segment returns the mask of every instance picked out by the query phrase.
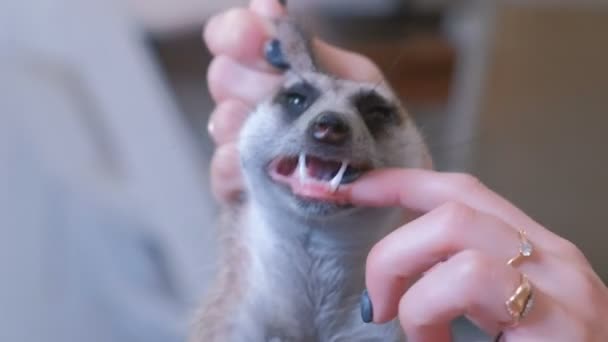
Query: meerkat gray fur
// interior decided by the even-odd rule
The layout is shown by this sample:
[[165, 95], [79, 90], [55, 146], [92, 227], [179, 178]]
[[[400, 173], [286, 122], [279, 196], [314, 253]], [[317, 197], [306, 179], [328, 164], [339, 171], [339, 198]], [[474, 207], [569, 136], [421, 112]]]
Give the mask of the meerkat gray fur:
[[346, 187], [367, 170], [391, 167], [422, 168], [427, 156], [425, 145], [413, 122], [391, 89], [383, 83], [362, 83], [339, 79], [319, 70], [314, 61], [305, 36], [291, 20], [282, 20], [277, 23], [277, 33], [284, 55], [290, 66], [275, 94], [259, 104], [248, 118], [240, 134], [239, 149], [246, 188], [244, 200], [239, 204], [224, 210], [219, 234], [222, 251], [216, 279], [196, 320], [192, 342], [383, 341], [403, 341], [404, 337], [396, 321], [381, 325], [363, 323], [359, 307], [360, 296], [365, 288], [365, 270], [366, 258], [372, 246], [402, 223], [403, 211], [395, 208], [364, 208], [315, 197], [325, 186], [330, 199], [337, 186]]

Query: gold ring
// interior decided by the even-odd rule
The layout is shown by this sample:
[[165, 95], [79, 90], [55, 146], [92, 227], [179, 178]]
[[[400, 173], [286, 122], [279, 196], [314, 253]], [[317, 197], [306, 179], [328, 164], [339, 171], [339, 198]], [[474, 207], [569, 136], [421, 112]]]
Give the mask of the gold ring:
[[514, 257], [510, 259], [507, 263], [510, 266], [512, 266], [521, 260], [528, 257], [532, 256], [534, 249], [532, 243], [528, 240], [526, 232], [523, 230], [519, 230], [520, 244], [518, 254]]
[[526, 276], [522, 274], [521, 277], [521, 282], [520, 284], [513, 294], [505, 303], [508, 313], [511, 315], [512, 319], [513, 326], [516, 325], [524, 318], [529, 314], [534, 304], [534, 300], [533, 287], [532, 285]]

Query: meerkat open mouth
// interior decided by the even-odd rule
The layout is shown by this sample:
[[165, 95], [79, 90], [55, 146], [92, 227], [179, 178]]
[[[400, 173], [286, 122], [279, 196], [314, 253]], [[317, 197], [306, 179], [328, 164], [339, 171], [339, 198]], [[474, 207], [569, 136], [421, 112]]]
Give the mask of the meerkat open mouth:
[[298, 156], [286, 156], [277, 158], [270, 164], [269, 173], [272, 179], [276, 182], [290, 186], [293, 193], [300, 196], [321, 200], [338, 201], [337, 192], [340, 186], [352, 183], [371, 168], [363, 164], [357, 164], [344, 160], [345, 161], [329, 160], [303, 153]]

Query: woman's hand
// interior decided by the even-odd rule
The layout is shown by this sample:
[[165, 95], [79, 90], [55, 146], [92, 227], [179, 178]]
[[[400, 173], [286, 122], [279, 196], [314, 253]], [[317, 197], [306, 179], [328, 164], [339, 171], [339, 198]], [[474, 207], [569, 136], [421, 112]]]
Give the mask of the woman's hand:
[[[524, 213], [470, 176], [421, 170], [384, 170], [368, 175], [352, 185], [349, 197], [354, 204], [373, 206], [398, 206], [426, 213], [395, 231], [377, 244], [368, 257], [366, 280], [369, 296], [363, 295], [363, 306], [373, 303], [372, 310], [362, 313], [377, 323], [386, 322], [398, 316], [409, 341], [450, 342], [450, 322], [464, 314], [487, 333], [495, 334], [504, 329], [505, 340], [514, 342], [535, 341], [608, 341], [608, 290], [593, 270], [583, 255], [573, 244], [554, 234], [530, 218]], [[509, 327], [514, 319], [507, 310], [505, 303], [521, 284], [524, 273], [533, 285], [533, 304], [529, 306], [530, 312], [515, 327]], [[522, 241], [519, 233], [522, 228], [533, 247], [532, 256], [519, 258], [511, 267], [506, 262], [518, 254]]]
[[[237, 8], [229, 10], [216, 16], [209, 21], [204, 32], [204, 40], [215, 57], [208, 70], [208, 82], [212, 96], [217, 105], [210, 118], [209, 131], [217, 146], [212, 162], [211, 172], [212, 188], [217, 199], [225, 203], [237, 198], [243, 187], [235, 141], [241, 126], [249, 113], [256, 103], [270, 95], [280, 81], [281, 74], [266, 62], [263, 53], [265, 45], [273, 36], [273, 28], [270, 24], [270, 18], [282, 16], [286, 12], [278, 0], [252, 0], [249, 8]], [[317, 61], [327, 70], [342, 78], [361, 81], [377, 81], [381, 74], [377, 67], [365, 57], [333, 47], [316, 39], [313, 45]]]
[[[369, 256], [366, 275], [373, 312], [373, 322], [381, 323], [398, 316], [411, 341], [449, 341], [449, 323], [455, 318], [464, 314], [481, 328], [492, 334], [504, 329], [506, 340], [515, 342], [534, 341], [608, 341], [608, 291], [579, 250], [569, 242], [553, 234], [470, 176], [418, 170], [388, 170], [375, 172], [352, 185], [350, 192], [351, 201], [360, 205], [383, 206], [399, 206], [425, 214], [397, 230], [376, 245]], [[220, 201], [227, 202], [235, 198], [243, 188], [235, 142], [241, 126], [253, 106], [264, 97], [269, 96], [280, 81], [281, 74], [265, 61], [263, 54], [265, 43], [274, 37], [269, 18], [284, 15], [284, 8], [275, 0], [252, 0], [249, 8], [233, 9], [214, 17], [207, 25], [204, 36], [206, 43], [215, 57], [210, 67], [208, 77], [211, 94], [217, 103], [209, 124], [209, 132], [218, 146], [212, 162], [212, 182], [214, 193]], [[378, 68], [364, 57], [315, 41], [313, 45], [317, 59], [326, 69], [343, 78], [364, 81], [377, 80], [380, 75]], [[527, 275], [534, 287], [534, 303], [529, 314], [515, 327], [507, 327], [513, 320], [504, 303], [521, 283], [521, 274]], [[524, 229], [534, 247], [532, 256], [522, 259], [512, 267], [505, 263], [518, 253], [520, 245], [519, 229]]]

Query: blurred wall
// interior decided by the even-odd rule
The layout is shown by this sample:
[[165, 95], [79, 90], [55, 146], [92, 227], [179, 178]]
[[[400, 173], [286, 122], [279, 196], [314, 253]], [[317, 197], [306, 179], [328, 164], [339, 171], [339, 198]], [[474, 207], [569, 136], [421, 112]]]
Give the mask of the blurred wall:
[[539, 221], [580, 246], [603, 277], [608, 280], [608, 211], [606, 207], [608, 203], [608, 153], [605, 149], [608, 143], [608, 8], [604, 6], [571, 9], [507, 6], [499, 12], [495, 47], [484, 92], [475, 158], [476, 162], [475, 172], [489, 185], [512, 200]]
[[163, 35], [180, 33], [191, 30], [200, 30], [201, 23], [206, 19], [224, 9], [236, 6], [246, 6], [249, 0], [121, 0], [128, 4], [135, 16], [146, 29], [155, 34]]

